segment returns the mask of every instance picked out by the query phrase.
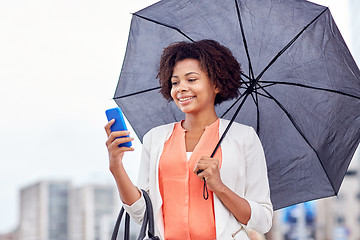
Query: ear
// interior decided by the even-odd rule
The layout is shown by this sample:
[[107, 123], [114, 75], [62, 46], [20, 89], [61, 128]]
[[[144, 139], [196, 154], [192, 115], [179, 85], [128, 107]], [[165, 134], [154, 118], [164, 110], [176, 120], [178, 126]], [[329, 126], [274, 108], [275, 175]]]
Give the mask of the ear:
[[219, 87], [216, 85], [215, 84], [214, 91], [216, 94], [220, 92], [221, 91], [220, 87]]

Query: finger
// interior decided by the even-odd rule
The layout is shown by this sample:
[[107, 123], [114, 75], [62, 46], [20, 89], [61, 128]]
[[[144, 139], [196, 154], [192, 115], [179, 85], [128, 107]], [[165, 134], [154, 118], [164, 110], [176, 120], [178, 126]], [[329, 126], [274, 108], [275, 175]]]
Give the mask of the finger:
[[116, 139], [119, 138], [126, 137], [131, 133], [128, 131], [114, 131], [116, 132], [111, 132], [109, 136], [108, 135], [108, 139], [111, 143], [112, 142]]
[[124, 147], [126, 146], [119, 147], [119, 144], [122, 144], [116, 141], [113, 142], [108, 145], [108, 148], [109, 152], [117, 152], [117, 151], [121, 152], [130, 151], [134, 151], [134, 148], [132, 147]]
[[218, 167], [219, 162], [218, 159], [213, 158], [204, 156], [202, 156], [198, 161], [193, 171], [195, 173], [198, 175], [203, 171], [209, 168], [214, 168]]
[[200, 169], [199, 171], [202, 171], [197, 174], [197, 175], [200, 179], [205, 180], [207, 180], [207, 174], [205, 170]]
[[207, 161], [199, 160], [195, 167], [193, 171], [196, 172], [200, 169], [204, 170], [210, 167], [217, 166], [217, 162], [216, 161], [212, 161], [206, 160]]
[[113, 124], [115, 121], [115, 119], [113, 119], [109, 121], [105, 126], [106, 127], [104, 127], [108, 137], [109, 137], [109, 136], [111, 133], [111, 129], [110, 129]]
[[197, 164], [198, 165], [202, 167], [215, 167], [215, 168], [219, 166], [219, 160], [214, 158], [208, 158], [204, 157], [200, 159]]
[[197, 170], [197, 176], [201, 179], [209, 180], [207, 179], [211, 178], [216, 175], [216, 169], [213, 167], [209, 166], [209, 167], [202, 169]]
[[205, 169], [206, 171], [207, 166], [204, 164], [197, 164], [194, 169], [193, 172], [197, 174], [198, 175], [204, 171]]
[[129, 142], [133, 141], [135, 139], [132, 137], [119, 137], [121, 138], [116, 138], [113, 142], [113, 143], [118, 145]]
[[208, 179], [208, 178], [213, 176], [214, 175], [219, 171], [218, 167], [216, 163], [212, 164], [202, 165], [199, 165], [196, 169], [195, 167], [194, 171], [197, 175], [199, 178], [204, 179], [202, 178]]
[[198, 175], [205, 170], [207, 166], [206, 162], [207, 164], [206, 159], [205, 161], [202, 157], [201, 159], [199, 159], [193, 170], [193, 172], [197, 174]]
[[132, 147], [117, 147], [119, 148], [121, 152], [133, 151], [136, 150]]
[[115, 132], [111, 133], [106, 142], [106, 146], [108, 146], [108, 147], [114, 142], [118, 145], [122, 143], [129, 142], [133, 141], [135, 139], [131, 137], [124, 137], [129, 135], [129, 132], [125, 131], [122, 132]]

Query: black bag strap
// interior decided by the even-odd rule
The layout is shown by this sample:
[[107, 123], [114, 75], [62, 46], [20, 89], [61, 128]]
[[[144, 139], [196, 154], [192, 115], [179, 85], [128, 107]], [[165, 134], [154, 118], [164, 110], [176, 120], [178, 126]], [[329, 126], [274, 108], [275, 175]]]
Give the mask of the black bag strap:
[[[116, 240], [117, 238], [118, 232], [120, 225], [122, 217], [125, 211], [126, 210], [122, 207], [117, 218], [112, 235], [111, 240]], [[125, 233], [124, 238], [126, 240], [130, 239], [128, 238], [126, 239], [127, 236], [125, 236], [126, 235], [129, 235], [130, 230], [129, 226], [129, 222], [127, 225], [127, 220], [130, 221], [130, 219], [127, 219], [125, 216]], [[128, 215], [127, 212], [126, 215]], [[127, 232], [129, 233], [126, 233]]]
[[138, 240], [141, 240], [145, 238], [146, 234], [146, 229], [148, 226], [148, 237], [151, 239], [157, 239], [159, 238], [155, 236], [154, 227], [154, 221], [153, 210], [150, 198], [146, 191], [142, 190], [146, 205], [146, 209], [144, 217], [144, 221], [141, 228], [139, 238], [138, 236]]
[[[143, 221], [138, 239], [139, 240], [143, 240], [146, 236], [146, 229], [148, 229], [148, 235], [149, 239], [157, 240], [161, 239], [155, 235], [154, 228], [154, 219], [153, 210], [150, 198], [146, 191], [145, 191], [141, 189], [146, 204], [146, 208]], [[118, 233], [121, 221], [122, 218], [125, 211], [123, 207], [122, 207], [118, 216], [112, 235], [111, 240], [116, 240]], [[125, 227], [124, 240], [129, 240], [130, 238], [130, 217], [128, 213], [126, 213], [125, 216]]]

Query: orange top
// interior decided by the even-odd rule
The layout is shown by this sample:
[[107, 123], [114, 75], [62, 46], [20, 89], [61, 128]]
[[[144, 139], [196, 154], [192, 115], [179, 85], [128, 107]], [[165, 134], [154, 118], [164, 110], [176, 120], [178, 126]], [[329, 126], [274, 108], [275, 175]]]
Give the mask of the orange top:
[[[165, 142], [164, 149], [160, 158], [159, 169], [159, 179], [160, 191], [163, 201], [162, 207], [164, 223], [164, 232], [166, 240], [174, 239], [185, 240], [193, 239], [202, 240], [216, 239], [216, 232], [213, 199], [213, 194], [209, 189], [209, 197], [206, 201], [203, 197], [203, 182], [193, 171], [198, 160], [203, 156], [210, 156], [214, 149], [219, 139], [219, 119], [212, 124], [206, 127], [204, 132], [194, 150], [188, 162], [187, 159], [185, 141], [185, 131], [182, 127], [180, 122], [175, 124], [173, 132], [170, 138]], [[214, 157], [220, 161], [219, 166], [221, 166], [222, 157], [220, 147]]]

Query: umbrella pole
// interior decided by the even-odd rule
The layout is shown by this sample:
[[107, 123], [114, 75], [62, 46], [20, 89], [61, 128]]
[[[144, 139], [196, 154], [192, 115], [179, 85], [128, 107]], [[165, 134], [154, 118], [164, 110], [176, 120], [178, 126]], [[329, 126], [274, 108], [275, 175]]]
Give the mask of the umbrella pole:
[[[237, 109], [234, 114], [226, 128], [215, 148], [211, 155], [211, 158], [213, 158], [215, 154], [219, 147], [220, 147], [221, 143], [225, 137], [231, 126], [238, 114], [240, 110], [245, 102], [247, 98], [254, 90], [255, 85], [256, 85], [260, 78], [259, 76], [257, 79], [253, 79], [251, 82], [250, 86], [248, 87], [244, 93], [245, 96]], [[204, 183], [203, 192], [203, 197], [206, 201], [207, 200], [209, 196], [206, 181], [204, 177], [203, 179]], [[203, 170], [201, 169], [197, 171], [197, 174], [201, 173]], [[241, 20], [240, 18], [240, 22], [241, 24]]]
[[[253, 89], [254, 84], [252, 84], [246, 91], [245, 95], [243, 99], [233, 116], [226, 128], [220, 139], [215, 148], [212, 154], [211, 153], [211, 158], [213, 158], [220, 145], [222, 141], [226, 135], [231, 126], [239, 112], [247, 98], [252, 91]], [[203, 197], [206, 201], [208, 199], [209, 195], [205, 178], [203, 178], [204, 183], [203, 192]], [[204, 171], [201, 169], [197, 171], [197, 175], [198, 174]]]
[[212, 154], [211, 153], [211, 158], [214, 157], [215, 154], [219, 147], [220, 147], [221, 143], [225, 137], [231, 126], [239, 112], [245, 102], [247, 98], [250, 94], [251, 93], [253, 88], [251, 84], [248, 89], [247, 88], [246, 93], [242, 101], [231, 119], [225, 130], [216, 146]]

